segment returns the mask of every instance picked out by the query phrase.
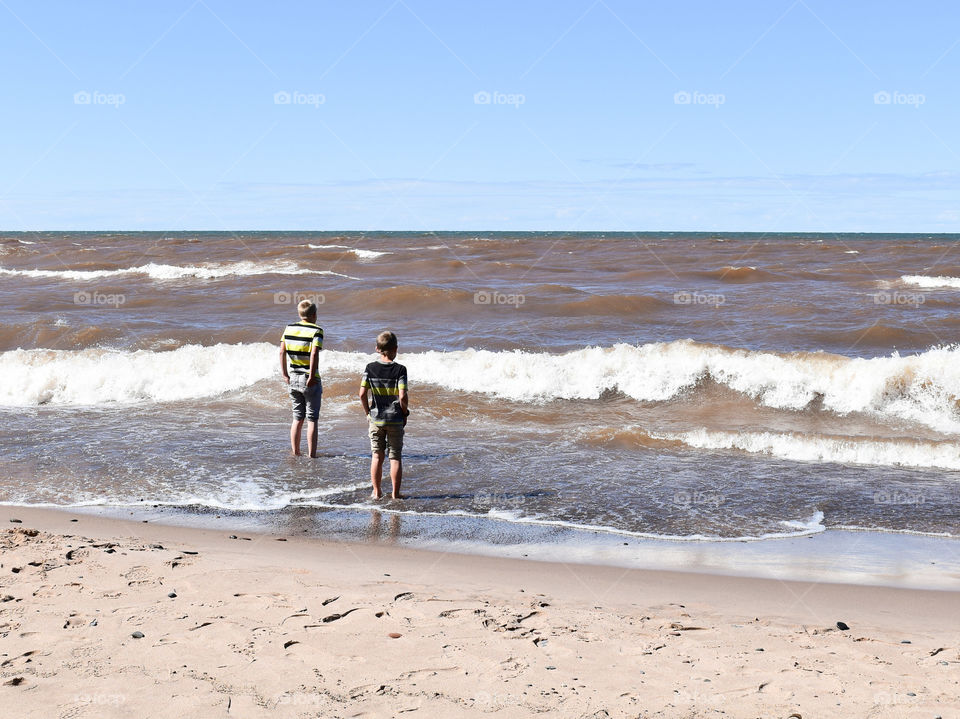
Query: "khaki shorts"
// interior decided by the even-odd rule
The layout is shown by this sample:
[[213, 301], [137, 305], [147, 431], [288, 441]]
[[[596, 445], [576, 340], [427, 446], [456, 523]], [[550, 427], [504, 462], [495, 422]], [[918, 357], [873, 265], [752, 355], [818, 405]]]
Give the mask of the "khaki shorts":
[[391, 425], [377, 426], [371, 422], [369, 425], [369, 434], [371, 449], [372, 453], [383, 453], [389, 444], [389, 458], [393, 460], [397, 460], [401, 459], [403, 446], [404, 428], [402, 425]]

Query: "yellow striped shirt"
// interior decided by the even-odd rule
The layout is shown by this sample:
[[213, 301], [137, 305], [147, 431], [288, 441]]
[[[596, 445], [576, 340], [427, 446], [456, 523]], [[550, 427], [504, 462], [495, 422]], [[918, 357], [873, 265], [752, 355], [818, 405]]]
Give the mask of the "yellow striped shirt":
[[[322, 351], [323, 335], [323, 330], [316, 324], [301, 320], [286, 327], [283, 332], [281, 340], [286, 352], [290, 373], [305, 374], [309, 372], [310, 358], [312, 347]], [[318, 379], [320, 376], [318, 366], [315, 375]]]

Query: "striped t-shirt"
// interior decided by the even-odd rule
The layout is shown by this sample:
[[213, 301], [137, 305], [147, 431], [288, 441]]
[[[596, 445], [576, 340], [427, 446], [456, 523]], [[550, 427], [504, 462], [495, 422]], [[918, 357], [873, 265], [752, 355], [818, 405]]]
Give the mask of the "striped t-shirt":
[[360, 387], [367, 389], [372, 396], [372, 404], [370, 412], [370, 419], [376, 426], [395, 425], [405, 425], [405, 418], [399, 400], [399, 392], [407, 389], [407, 369], [402, 365], [395, 362], [386, 362], [379, 360], [367, 365], [363, 374]]
[[[287, 357], [290, 372], [296, 374], [307, 374], [309, 370], [311, 352], [313, 347], [322, 350], [323, 338], [323, 331], [318, 325], [301, 320], [286, 327], [283, 332], [282, 339]], [[319, 366], [316, 371], [316, 376], [319, 380]]]

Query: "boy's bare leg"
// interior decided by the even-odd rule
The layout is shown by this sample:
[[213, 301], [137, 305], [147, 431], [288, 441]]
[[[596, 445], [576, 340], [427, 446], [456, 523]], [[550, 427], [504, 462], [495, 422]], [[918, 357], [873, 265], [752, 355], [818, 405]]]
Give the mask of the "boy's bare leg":
[[309, 457], [316, 458], [317, 454], [318, 430], [318, 422], [314, 421], [307, 421], [307, 441]]
[[371, 465], [371, 480], [373, 489], [371, 497], [374, 499], [379, 499], [382, 497], [381, 484], [381, 479], [384, 456], [384, 452], [374, 452], [372, 456]]
[[403, 498], [400, 492], [402, 477], [402, 459], [390, 459], [390, 472], [392, 484], [392, 495], [394, 499], [401, 499]]
[[293, 420], [290, 430], [290, 435], [292, 452], [296, 456], [300, 456], [300, 448], [301, 432], [303, 424], [303, 420]]

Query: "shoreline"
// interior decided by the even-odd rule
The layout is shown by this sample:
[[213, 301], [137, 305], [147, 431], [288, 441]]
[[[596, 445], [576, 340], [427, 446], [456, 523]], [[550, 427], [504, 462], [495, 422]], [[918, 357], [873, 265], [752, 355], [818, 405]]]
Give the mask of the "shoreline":
[[242, 531], [271, 536], [300, 536], [325, 543], [387, 546], [497, 558], [742, 577], [922, 589], [960, 591], [960, 542], [957, 538], [898, 532], [832, 528], [800, 536], [762, 539], [682, 540], [637, 537], [572, 528], [538, 527], [485, 518], [449, 516], [434, 517], [391, 512], [390, 508], [302, 508], [278, 512], [232, 512], [212, 509], [200, 511], [168, 506], [82, 507], [24, 507], [4, 505], [0, 512], [60, 512], [123, 522], [158, 523], [177, 527], [226, 532]]
[[[308, 536], [276, 535], [249, 531], [234, 535], [215, 528], [187, 527], [133, 519], [97, 517], [50, 509], [21, 508], [19, 512], [5, 514], [21, 522], [9, 522], [8, 529], [27, 527], [58, 535], [74, 534], [82, 529], [84, 535], [103, 540], [125, 539], [202, 545], [210, 549], [230, 552], [239, 546], [243, 554], [250, 554], [246, 547], [257, 547], [264, 560], [290, 559], [287, 547], [311, 548], [326, 557], [339, 552], [364, 561], [380, 561], [380, 554], [389, 554], [392, 561], [401, 561], [408, 566], [435, 565], [446, 559], [457, 565], [472, 568], [457, 579], [471, 578], [478, 567], [495, 574], [502, 572], [518, 579], [550, 576], [574, 571], [592, 579], [597, 577], [620, 585], [628, 575], [648, 589], [652, 586], [671, 590], [680, 586], [686, 591], [713, 583], [726, 587], [730, 597], [740, 600], [754, 596], [755, 590], [771, 596], [776, 603], [789, 596], [797, 597], [799, 588], [819, 587], [818, 591], [832, 597], [848, 592], [867, 598], [877, 592], [906, 597], [914, 594], [934, 599], [934, 616], [926, 616], [921, 619], [951, 618], [960, 630], [960, 615], [955, 615], [957, 605], [944, 607], [950, 614], [937, 615], [941, 602], [960, 601], [960, 589], [946, 589], [884, 586], [814, 580], [798, 580], [673, 569], [658, 569], [483, 555], [416, 547], [338, 541]], [[545, 586], [554, 591], [572, 591], [567, 583], [549, 584]], [[583, 585], [587, 592], [581, 599], [594, 594], [589, 582]], [[304, 562], [304, 556], [298, 555], [297, 562]], [[739, 591], [730, 591], [730, 587], [741, 587]]]
[[887, 715], [934, 717], [960, 707], [956, 689], [960, 672], [960, 592], [754, 578], [457, 554], [396, 546], [331, 542], [303, 536], [236, 533], [36, 508], [5, 509], [2, 520], [2, 690], [29, 717], [259, 717], [434, 716], [663, 717]]

